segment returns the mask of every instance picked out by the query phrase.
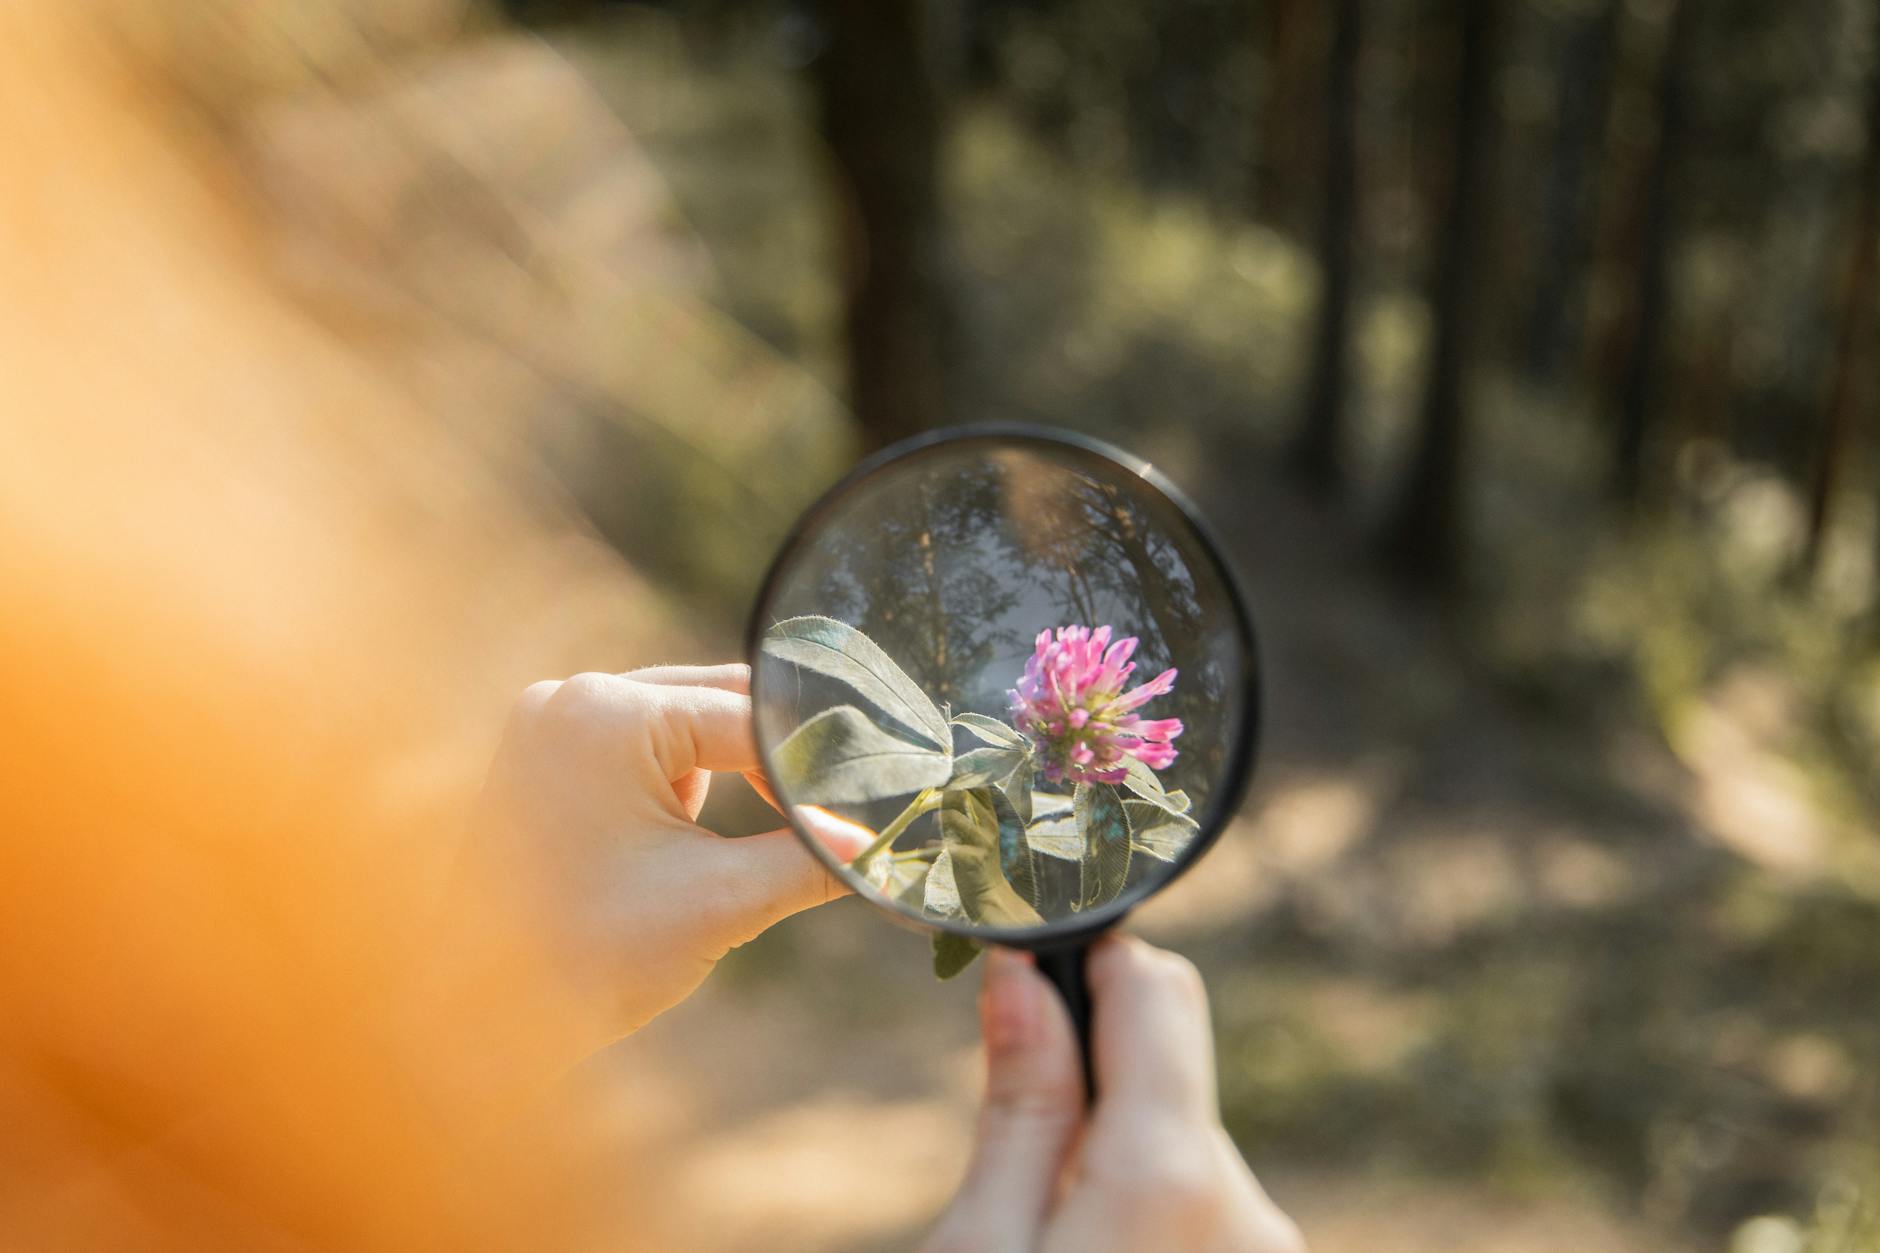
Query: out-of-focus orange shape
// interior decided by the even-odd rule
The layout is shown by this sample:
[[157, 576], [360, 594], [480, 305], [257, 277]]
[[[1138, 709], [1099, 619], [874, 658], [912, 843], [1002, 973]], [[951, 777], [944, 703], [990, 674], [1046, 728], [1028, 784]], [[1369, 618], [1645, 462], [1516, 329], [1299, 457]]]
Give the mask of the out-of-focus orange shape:
[[206, 150], [188, 147], [189, 105], [165, 96], [97, 25], [92, 6], [26, 4], [0, 16], [0, 515], [0, 1247], [8, 1250], [533, 1249], [583, 1247], [600, 1237], [542, 1118], [519, 1124], [503, 1096], [547, 1080], [561, 1040], [581, 1037], [585, 1011], [535, 958], [526, 921], [493, 903], [481, 927], [451, 943], [458, 993], [436, 994], [437, 918], [466, 814], [509, 696], [533, 677], [626, 661], [593, 648], [595, 622], [631, 620], [626, 573], [341, 349], [261, 279], [254, 239]]

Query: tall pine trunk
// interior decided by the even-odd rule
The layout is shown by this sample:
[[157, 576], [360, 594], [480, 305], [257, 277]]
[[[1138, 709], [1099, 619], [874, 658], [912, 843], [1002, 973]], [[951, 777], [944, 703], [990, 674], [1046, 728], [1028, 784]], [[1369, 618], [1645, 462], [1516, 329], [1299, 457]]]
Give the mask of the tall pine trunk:
[[1256, 210], [1261, 218], [1283, 229], [1292, 229], [1301, 216], [1296, 188], [1310, 166], [1309, 142], [1302, 134], [1301, 118], [1295, 102], [1311, 97], [1310, 68], [1318, 7], [1310, 0], [1271, 0], [1263, 8], [1263, 72], [1257, 142], [1260, 176], [1255, 191]]
[[819, 0], [817, 9], [827, 42], [812, 67], [824, 136], [836, 166], [836, 197], [845, 290], [844, 327], [848, 357], [849, 401], [868, 447], [877, 448], [946, 422], [946, 345], [949, 338], [939, 181], [941, 98], [928, 56], [927, 5], [921, 0]]
[[1309, 487], [1325, 495], [1343, 487], [1352, 306], [1357, 190], [1357, 104], [1362, 0], [1337, 0], [1324, 106], [1324, 196], [1320, 208], [1319, 252], [1321, 288], [1317, 330], [1302, 422], [1293, 449], [1295, 463]]
[[1494, 55], [1498, 0], [1459, 0], [1459, 50], [1453, 156], [1436, 257], [1432, 296], [1436, 327], [1416, 446], [1405, 482], [1383, 537], [1383, 551], [1394, 572], [1410, 584], [1439, 593], [1453, 592], [1460, 580], [1464, 533], [1462, 494], [1467, 451], [1466, 388], [1479, 308], [1478, 286], [1487, 236], [1488, 152], [1494, 125]]
[[1542, 209], [1544, 237], [1540, 269], [1534, 286], [1526, 337], [1526, 369], [1531, 379], [1552, 381], [1575, 355], [1581, 333], [1583, 301], [1577, 287], [1587, 271], [1597, 204], [1596, 187], [1601, 143], [1607, 127], [1614, 76], [1618, 19], [1624, 0], [1603, 0], [1597, 12], [1577, 24], [1561, 56], [1558, 98], [1558, 126]]
[[1667, 325], [1670, 315], [1670, 256], [1673, 226], [1672, 181], [1684, 135], [1684, 115], [1689, 48], [1699, 5], [1693, 0], [1674, 0], [1661, 54], [1656, 95], [1656, 140], [1641, 183], [1642, 222], [1634, 270], [1636, 279], [1613, 399], [1612, 492], [1626, 505], [1637, 504], [1642, 491], [1651, 436], [1662, 402], [1667, 361]]
[[[1825, 536], [1831, 519], [1844, 463], [1853, 441], [1856, 412], [1861, 402], [1859, 370], [1865, 333], [1871, 325], [1875, 303], [1876, 236], [1880, 234], [1880, 65], [1873, 69], [1865, 155], [1861, 170], [1859, 200], [1852, 219], [1838, 278], [1838, 330], [1811, 485], [1803, 568], [1811, 575], [1818, 569]], [[1867, 380], [1869, 402], [1874, 399], [1871, 380]]]

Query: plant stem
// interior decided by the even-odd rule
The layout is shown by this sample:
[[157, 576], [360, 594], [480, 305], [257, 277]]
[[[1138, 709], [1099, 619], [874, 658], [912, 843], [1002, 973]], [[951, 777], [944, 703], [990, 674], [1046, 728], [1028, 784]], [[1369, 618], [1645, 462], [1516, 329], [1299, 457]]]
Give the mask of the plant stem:
[[942, 850], [937, 847], [928, 846], [919, 848], [901, 851], [890, 854], [890, 860], [896, 862], [936, 859]]
[[919, 817], [939, 806], [941, 794], [938, 788], [927, 788], [917, 794], [912, 802], [892, 821], [882, 830], [873, 843], [850, 861], [850, 868], [860, 873], [864, 871], [870, 861], [904, 832]]

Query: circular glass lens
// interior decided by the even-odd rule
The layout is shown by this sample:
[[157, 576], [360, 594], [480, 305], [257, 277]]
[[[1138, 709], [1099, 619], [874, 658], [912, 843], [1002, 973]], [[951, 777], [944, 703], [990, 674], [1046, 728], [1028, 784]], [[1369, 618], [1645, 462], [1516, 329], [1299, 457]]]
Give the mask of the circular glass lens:
[[1188, 510], [1148, 467], [1100, 446], [1029, 434], [962, 434], [925, 442], [851, 477], [809, 512], [773, 568], [753, 622], [753, 695], [758, 741], [777, 800], [814, 850], [867, 897], [931, 926], [1018, 941], [1102, 925], [1189, 864], [1234, 807], [1252, 755], [1257, 697], [1251, 623], [1222, 561]]

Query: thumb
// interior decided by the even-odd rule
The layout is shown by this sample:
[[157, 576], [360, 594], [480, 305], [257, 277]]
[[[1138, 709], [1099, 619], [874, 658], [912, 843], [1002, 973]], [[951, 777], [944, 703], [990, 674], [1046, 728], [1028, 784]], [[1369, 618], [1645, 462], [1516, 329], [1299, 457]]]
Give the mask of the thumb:
[[[850, 888], [805, 848], [795, 832], [787, 828], [734, 839], [709, 837], [718, 858], [730, 864], [719, 866], [711, 899], [716, 930], [727, 948], [743, 944], [784, 918], [848, 894]], [[815, 807], [799, 806], [796, 812], [799, 821], [838, 860], [845, 863], [872, 842], [873, 832]]]
[[961, 1189], [927, 1245], [927, 1252], [1027, 1250], [1034, 1248], [1053, 1201], [1062, 1169], [1083, 1118], [1084, 1090], [1075, 1035], [1066, 1009], [1027, 955], [995, 947], [989, 953], [981, 1000], [981, 1014], [987, 1049], [987, 1088], [972, 1161]]

